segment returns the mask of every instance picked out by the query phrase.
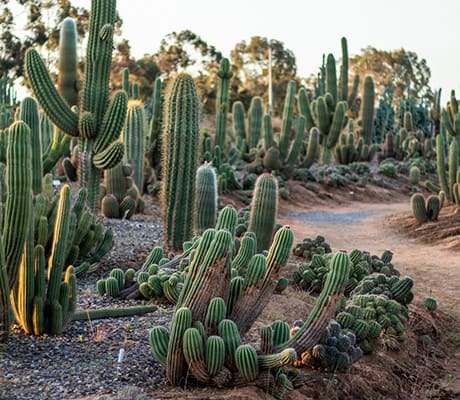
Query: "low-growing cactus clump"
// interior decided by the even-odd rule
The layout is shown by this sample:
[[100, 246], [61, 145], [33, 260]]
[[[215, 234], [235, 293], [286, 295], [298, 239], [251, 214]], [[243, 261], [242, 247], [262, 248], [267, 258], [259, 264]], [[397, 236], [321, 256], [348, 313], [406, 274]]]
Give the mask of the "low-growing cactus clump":
[[[325, 279], [330, 268], [331, 256], [330, 254], [321, 255], [315, 254], [310, 262], [306, 263], [301, 263], [293, 272], [293, 280], [301, 289], [313, 292], [320, 292], [323, 287]], [[362, 279], [369, 274], [369, 264], [363, 257], [362, 251], [355, 249], [350, 253], [351, 269], [345, 289], [345, 293], [351, 292]]]
[[371, 352], [378, 346], [385, 345], [389, 350], [399, 351], [407, 337], [405, 331], [405, 326], [409, 318], [409, 314], [406, 307], [384, 295], [367, 294], [369, 295], [354, 295], [347, 303], [343, 311], [339, 312], [335, 318], [345, 330], [349, 330], [355, 334], [358, 343], [365, 355]]
[[323, 255], [332, 251], [330, 245], [326, 241], [324, 237], [320, 235], [317, 235], [316, 238], [304, 238], [302, 242], [296, 245], [293, 250], [293, 254], [299, 257], [305, 258], [310, 261], [314, 254]]
[[413, 299], [414, 295], [412, 291], [413, 283], [411, 278], [407, 277], [400, 279], [399, 277], [395, 276], [388, 277], [380, 273], [374, 273], [367, 276], [359, 282], [355, 289], [351, 292], [351, 296], [369, 294], [375, 294], [377, 295], [382, 294], [390, 298], [395, 300], [404, 305], [409, 304]]
[[356, 342], [356, 337], [354, 333], [350, 331], [343, 333], [341, 325], [337, 321], [332, 320], [319, 342], [319, 343], [307, 351], [301, 354], [300, 359], [293, 364], [297, 367], [308, 367], [327, 372], [347, 372], [354, 362], [358, 361], [363, 356], [363, 352]]
[[[251, 382], [267, 387], [274, 393], [291, 388], [292, 384], [286, 376], [280, 380], [279, 375], [283, 366], [292, 365], [297, 356], [314, 346], [322, 336], [344, 287], [350, 268], [349, 256], [344, 253], [337, 253], [331, 261], [330, 272], [315, 306], [306, 322], [290, 338], [288, 325], [280, 320], [261, 330], [261, 346], [259, 350], [249, 344], [244, 344], [242, 339], [268, 302], [278, 283], [282, 269], [287, 261], [294, 240], [292, 231], [287, 227], [280, 228], [276, 233], [267, 255], [259, 254], [231, 258], [237, 215], [234, 209], [228, 207], [219, 214], [216, 229], [207, 229], [197, 241], [198, 245], [191, 258], [183, 288], [178, 299], [170, 331], [161, 326], [155, 327], [150, 332], [150, 341], [155, 359], [166, 367], [167, 380], [174, 385], [182, 384], [188, 372], [197, 382], [220, 387], [232, 384]], [[235, 263], [242, 258], [249, 260], [246, 269], [242, 266], [236, 268]], [[235, 271], [244, 271], [244, 275], [233, 275], [231, 266]], [[238, 253], [248, 244], [241, 243]]]

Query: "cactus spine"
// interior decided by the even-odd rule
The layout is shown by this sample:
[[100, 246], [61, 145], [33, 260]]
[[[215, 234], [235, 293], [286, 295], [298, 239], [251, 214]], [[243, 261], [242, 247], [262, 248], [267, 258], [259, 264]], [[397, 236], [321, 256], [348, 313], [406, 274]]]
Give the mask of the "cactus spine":
[[97, 209], [99, 198], [99, 183], [102, 170], [112, 168], [120, 162], [123, 157], [124, 148], [122, 143], [116, 142], [124, 125], [127, 105], [127, 96], [124, 91], [116, 92], [108, 102], [109, 83], [114, 27], [116, 15], [116, 0], [92, 0], [89, 28], [89, 36], [87, 48], [85, 81], [79, 114], [74, 113], [63, 97], [59, 94], [52, 82], [45, 65], [36, 50], [30, 49], [26, 52], [25, 63], [25, 69], [35, 96], [47, 115], [58, 128], [68, 135], [79, 138], [79, 185], [88, 189], [88, 202], [92, 210]]
[[163, 184], [161, 196], [164, 212], [165, 241], [171, 248], [181, 248], [183, 242], [191, 238], [194, 224], [195, 188], [199, 134], [198, 120], [199, 116], [199, 101], [193, 79], [188, 74], [179, 74], [170, 82], [167, 92], [167, 96], [165, 101], [163, 137]]
[[155, 81], [154, 86], [152, 97], [152, 113], [149, 126], [149, 147], [148, 156], [149, 162], [152, 167], [156, 167], [159, 163], [161, 158], [161, 130], [162, 108], [162, 95], [161, 97], [162, 83], [161, 78], [157, 77]]

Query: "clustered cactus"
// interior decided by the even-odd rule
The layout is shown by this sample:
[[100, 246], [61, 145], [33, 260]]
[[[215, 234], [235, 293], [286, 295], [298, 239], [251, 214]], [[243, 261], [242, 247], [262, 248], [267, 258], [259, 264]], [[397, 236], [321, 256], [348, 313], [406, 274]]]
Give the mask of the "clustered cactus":
[[304, 238], [302, 242], [296, 245], [293, 250], [293, 254], [299, 257], [302, 257], [308, 260], [310, 260], [315, 253], [320, 255], [332, 252], [330, 245], [326, 241], [324, 237], [318, 234], [315, 239], [311, 238]]
[[44, 111], [54, 124], [66, 134], [78, 138], [79, 162], [79, 184], [88, 189], [88, 200], [91, 210], [96, 210], [99, 202], [99, 186], [102, 170], [113, 168], [122, 160], [124, 152], [124, 145], [117, 140], [124, 125], [127, 106], [127, 94], [123, 91], [116, 92], [109, 101], [108, 94], [114, 27], [116, 16], [116, 0], [96, 0], [92, 1], [86, 61], [86, 73], [78, 113], [74, 112], [64, 98], [59, 94], [50, 77], [46, 66], [36, 50], [30, 49], [26, 52], [25, 61], [25, 69], [33, 91]]
[[[345, 253], [337, 253], [333, 261], [330, 274], [324, 289], [308, 319], [293, 337], [279, 333], [275, 326], [263, 329], [263, 345], [259, 352], [251, 345], [242, 343], [242, 337], [246, 333], [267, 303], [275, 289], [281, 270], [288, 258], [293, 242], [293, 232], [287, 227], [281, 228], [276, 234], [267, 256], [259, 255], [245, 257], [247, 264], [244, 277], [239, 275], [232, 278], [232, 266], [238, 258], [231, 260], [237, 214], [233, 208], [227, 206], [219, 215], [216, 229], [207, 229], [198, 240], [196, 251], [191, 259], [184, 285], [177, 303], [170, 331], [160, 325], [151, 330], [150, 341], [155, 359], [166, 367], [167, 380], [176, 386], [182, 383], [188, 371], [199, 382], [221, 387], [236, 382], [267, 381], [272, 389], [290, 387], [286, 376], [280, 384], [271, 372], [292, 363], [299, 354], [315, 344], [323, 332], [331, 315], [337, 304], [338, 296], [343, 289], [349, 270], [349, 259]], [[217, 279], [221, 284], [215, 285]]]
[[338, 372], [347, 372], [353, 363], [360, 359], [363, 355], [363, 352], [356, 342], [356, 335], [351, 331], [343, 332], [340, 324], [336, 320], [332, 320], [318, 343], [306, 352], [302, 353], [300, 359], [293, 364], [297, 367], [307, 367], [333, 373]]

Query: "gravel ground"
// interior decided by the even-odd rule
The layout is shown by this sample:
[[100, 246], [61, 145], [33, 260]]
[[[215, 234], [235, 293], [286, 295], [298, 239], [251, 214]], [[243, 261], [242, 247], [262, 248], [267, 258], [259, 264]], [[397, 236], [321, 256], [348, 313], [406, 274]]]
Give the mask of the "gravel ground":
[[[156, 389], [165, 382], [163, 368], [153, 360], [148, 342], [148, 331], [155, 325], [169, 325], [172, 314], [172, 305], [160, 304], [156, 312], [142, 316], [107, 319], [89, 322], [83, 321], [74, 321], [63, 334], [57, 337], [47, 336], [38, 337], [26, 335], [15, 328], [6, 347], [0, 349], [0, 400], [10, 400], [72, 399], [93, 394], [117, 393], [129, 386], [135, 386], [147, 391]], [[111, 299], [98, 296], [95, 289], [95, 283], [101, 277], [106, 277], [111, 269], [117, 267], [124, 269], [131, 267], [140, 268], [152, 247], [161, 243], [162, 230], [157, 206], [150, 204], [144, 215], [135, 215], [130, 221], [112, 220], [105, 219], [105, 225], [113, 229], [115, 240], [114, 248], [103, 260], [98, 270], [79, 279], [78, 284], [79, 296], [77, 309], [130, 306], [148, 303], [144, 301]], [[122, 362], [118, 362], [121, 348], [124, 355]]]

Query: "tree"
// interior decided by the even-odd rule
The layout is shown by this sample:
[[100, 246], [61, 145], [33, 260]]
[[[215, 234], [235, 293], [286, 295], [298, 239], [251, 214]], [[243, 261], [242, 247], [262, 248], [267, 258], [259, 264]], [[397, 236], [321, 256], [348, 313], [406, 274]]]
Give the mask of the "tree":
[[[89, 15], [88, 10], [82, 7], [76, 7], [72, 6], [70, 0], [0, 0], [0, 4], [3, 8], [0, 14], [0, 75], [5, 72], [12, 78], [23, 76], [24, 51], [33, 44], [35, 48], [40, 47], [44, 50], [52, 52], [58, 47], [59, 37], [59, 27], [60, 23], [64, 18], [69, 17], [76, 19], [79, 37], [82, 38], [88, 29]], [[26, 22], [24, 27], [25, 35], [18, 35], [17, 19], [14, 13], [18, 9], [26, 9]], [[51, 21], [50, 16], [55, 16]]]
[[381, 95], [386, 87], [394, 86], [394, 98], [414, 97], [423, 103], [433, 99], [433, 92], [429, 85], [429, 81], [431, 76], [431, 71], [425, 59], [420, 59], [416, 53], [402, 48], [390, 51], [385, 51], [369, 46], [361, 51], [363, 52], [354, 56], [350, 59], [350, 70], [363, 76], [370, 75], [374, 78], [377, 93]]
[[139, 86], [140, 96], [143, 101], [150, 98], [152, 94], [155, 80], [160, 74], [160, 70], [154, 56], [146, 54], [141, 59], [135, 60], [131, 55], [131, 48], [128, 40], [122, 39], [117, 45], [113, 56], [110, 82], [114, 89], [122, 89], [122, 72], [124, 68], [128, 68], [130, 73], [130, 82], [136, 82]]
[[292, 80], [299, 80], [296, 76], [297, 71], [295, 54], [290, 50], [285, 48], [283, 43], [278, 40], [257, 36], [251, 38], [249, 42], [242, 41], [236, 44], [234, 48], [231, 52], [231, 59], [234, 69], [233, 87], [240, 87], [237, 96], [244, 103], [247, 109], [251, 97], [256, 96], [260, 96], [268, 103], [268, 59], [269, 47], [272, 51], [272, 85], [274, 102], [273, 106], [275, 111], [279, 112], [282, 108], [287, 88], [288, 82]]

